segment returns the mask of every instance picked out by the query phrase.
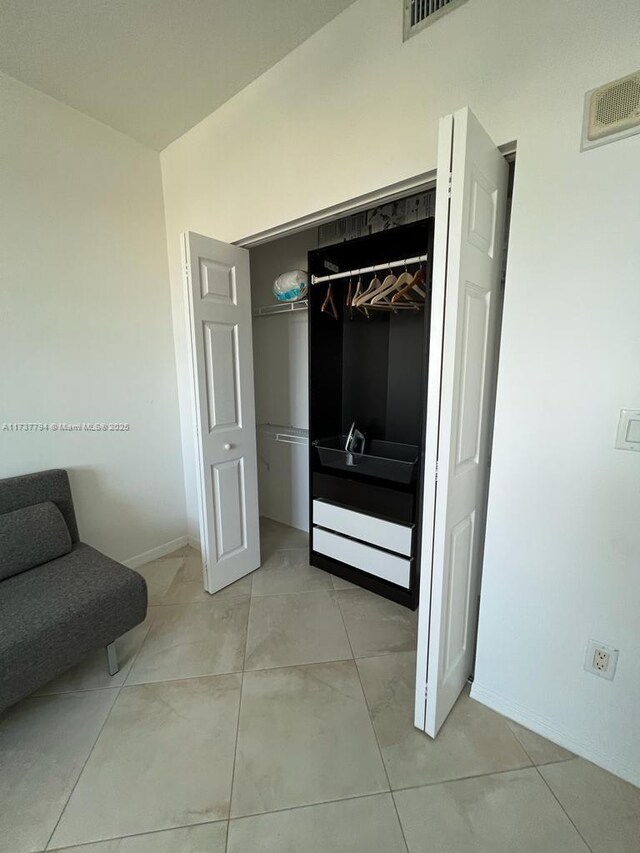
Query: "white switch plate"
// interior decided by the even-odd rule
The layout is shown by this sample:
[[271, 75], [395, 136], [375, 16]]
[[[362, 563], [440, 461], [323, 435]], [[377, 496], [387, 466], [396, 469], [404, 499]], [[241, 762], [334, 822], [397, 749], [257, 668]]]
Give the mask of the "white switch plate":
[[640, 410], [621, 409], [615, 445], [616, 449], [636, 451], [640, 453]]
[[614, 677], [618, 660], [619, 650], [598, 641], [590, 639], [587, 644], [584, 665], [585, 670], [602, 678], [612, 681]]

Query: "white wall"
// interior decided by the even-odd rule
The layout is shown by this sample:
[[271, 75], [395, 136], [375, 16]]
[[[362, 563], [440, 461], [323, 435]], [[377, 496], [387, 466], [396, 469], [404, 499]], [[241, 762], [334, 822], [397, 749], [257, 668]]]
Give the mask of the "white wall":
[[[640, 5], [634, 0], [603, 4], [600, 0], [531, 3], [526, 0], [471, 0], [402, 45], [401, 0], [359, 0], [320, 32], [161, 154], [163, 173], [190, 519], [195, 528], [191, 427], [186, 411], [184, 320], [178, 233], [188, 228], [230, 241], [435, 167], [438, 118], [468, 103], [498, 143], [517, 139], [518, 151], [499, 385], [476, 688], [486, 701], [640, 783], [640, 739], [637, 735], [640, 682], [638, 603], [640, 599], [640, 456], [612, 450], [618, 409], [640, 406], [639, 322], [640, 214], [637, 191], [640, 135], [581, 155], [578, 147], [584, 91], [637, 69]], [[619, 673], [611, 684], [581, 671], [588, 636], [620, 647]]]
[[[308, 315], [305, 310], [257, 318], [253, 324], [254, 371], [257, 423], [308, 428]], [[309, 530], [309, 489], [308, 450], [306, 445], [279, 442], [258, 429], [258, 470], [260, 514], [302, 530]], [[252, 302], [254, 308], [274, 304], [273, 283], [279, 274], [294, 269], [307, 269], [307, 253], [318, 247], [318, 228], [313, 228], [254, 248], [250, 250]]]
[[130, 432], [12, 432], [0, 429], [0, 477], [57, 467], [69, 469], [82, 539], [115, 558], [127, 560], [184, 535], [186, 526], [159, 155], [97, 122], [5, 76], [0, 77], [0, 422], [129, 422]]

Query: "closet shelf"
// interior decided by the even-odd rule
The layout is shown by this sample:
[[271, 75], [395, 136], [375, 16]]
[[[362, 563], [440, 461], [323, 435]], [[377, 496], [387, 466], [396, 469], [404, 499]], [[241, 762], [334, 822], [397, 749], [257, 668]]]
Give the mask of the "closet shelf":
[[264, 423], [257, 426], [258, 432], [274, 440], [285, 443], [304, 445], [308, 445], [308, 429], [295, 427], [286, 425], [276, 425], [268, 423]]
[[263, 317], [282, 314], [289, 314], [302, 311], [308, 309], [308, 299], [292, 302], [282, 302], [260, 307], [253, 312], [253, 317]]

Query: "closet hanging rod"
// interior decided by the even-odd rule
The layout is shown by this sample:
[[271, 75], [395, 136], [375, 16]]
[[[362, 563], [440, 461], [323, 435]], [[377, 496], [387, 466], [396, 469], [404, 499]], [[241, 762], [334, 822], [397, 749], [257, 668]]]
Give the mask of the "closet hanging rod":
[[426, 254], [409, 258], [373, 265], [351, 270], [323, 276], [318, 276], [312, 275], [311, 280], [313, 285], [348, 277], [352, 277], [366, 273], [419, 263], [426, 261], [428, 257]]

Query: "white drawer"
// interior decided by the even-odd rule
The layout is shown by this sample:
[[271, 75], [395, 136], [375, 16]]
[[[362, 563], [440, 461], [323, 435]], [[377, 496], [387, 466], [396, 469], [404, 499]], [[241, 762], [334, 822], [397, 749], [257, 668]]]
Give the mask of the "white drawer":
[[334, 530], [343, 534], [392, 551], [409, 556], [411, 555], [412, 533], [411, 527], [383, 520], [370, 515], [352, 510], [321, 500], [315, 499], [313, 503], [313, 520], [314, 524]]
[[408, 589], [410, 585], [410, 571], [411, 561], [378, 549], [316, 527], [313, 528], [313, 549], [318, 552], [358, 569]]

